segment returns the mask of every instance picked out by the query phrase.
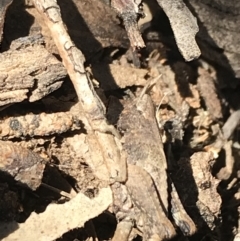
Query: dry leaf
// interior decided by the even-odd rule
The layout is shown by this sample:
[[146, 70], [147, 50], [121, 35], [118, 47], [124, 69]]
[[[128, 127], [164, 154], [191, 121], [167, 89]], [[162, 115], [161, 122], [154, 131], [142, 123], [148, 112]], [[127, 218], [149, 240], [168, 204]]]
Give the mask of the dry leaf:
[[59, 237], [66, 232], [72, 229], [83, 226], [85, 222], [97, 216], [107, 209], [112, 202], [112, 193], [109, 187], [100, 190], [98, 196], [93, 199], [89, 199], [88, 197], [81, 193], [77, 194], [77, 196], [72, 199], [68, 202], [64, 204], [50, 204], [45, 211], [46, 212], [40, 214], [32, 213], [25, 223], [19, 224], [13, 223], [1, 225], [0, 230], [0, 238], [5, 237], [8, 231], [15, 229], [15, 232], [11, 233], [5, 238], [1, 240], [6, 241], [17, 241], [21, 240], [28, 241], [36, 240], [41, 241], [49, 241], [54, 240]]

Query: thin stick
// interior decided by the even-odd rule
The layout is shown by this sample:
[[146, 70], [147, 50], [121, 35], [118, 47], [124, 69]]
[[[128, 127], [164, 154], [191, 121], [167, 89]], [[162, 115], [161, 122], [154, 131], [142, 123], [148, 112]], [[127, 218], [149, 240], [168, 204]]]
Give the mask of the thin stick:
[[75, 194], [71, 193], [71, 194], [66, 192], [54, 187], [42, 182], [41, 185], [42, 186], [59, 194], [62, 196], [66, 197], [70, 199], [71, 199], [76, 196], [76, 191]]
[[[92, 157], [92, 161], [98, 161], [90, 167], [95, 167], [96, 175], [102, 179], [112, 182], [117, 181], [126, 181], [126, 164], [125, 157], [120, 153], [121, 146], [120, 141], [115, 138], [120, 136], [116, 129], [107, 123], [105, 116], [105, 107], [97, 95], [89, 78], [84, 68], [85, 57], [82, 53], [74, 44], [70, 38], [61, 17], [60, 8], [55, 0], [32, 0], [35, 6], [43, 18], [50, 31], [69, 76], [75, 88], [79, 101], [80, 106], [85, 114], [86, 118], [85, 125], [89, 135], [89, 146], [91, 150]], [[103, 169], [106, 164], [109, 174], [103, 175], [99, 167]]]

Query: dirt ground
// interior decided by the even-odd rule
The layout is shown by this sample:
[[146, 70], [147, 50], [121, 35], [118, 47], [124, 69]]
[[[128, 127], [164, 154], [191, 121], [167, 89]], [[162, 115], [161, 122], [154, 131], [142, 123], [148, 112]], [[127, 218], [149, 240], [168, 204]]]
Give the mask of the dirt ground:
[[[105, 106], [109, 123], [117, 127], [118, 120], [126, 99], [134, 99], [151, 80], [157, 79], [149, 94], [155, 107], [158, 124], [163, 137], [164, 149], [168, 162], [168, 173], [176, 188], [185, 209], [197, 227], [197, 233], [187, 238], [177, 229], [177, 236], [171, 240], [224, 240], [231, 241], [238, 234], [239, 214], [239, 139], [238, 135], [240, 82], [226, 70], [202, 58], [188, 63], [184, 61], [177, 48], [169, 23], [161, 10], [157, 10], [151, 25], [142, 24], [143, 37], [147, 47], [134, 53], [130, 49], [126, 33], [119, 18], [107, 7], [103, 7], [95, 1], [91, 4], [87, 1], [70, 0], [60, 0], [59, 2], [63, 19], [70, 36], [86, 58], [85, 66], [91, 77], [95, 89]], [[106, 180], [101, 180], [91, 165], [84, 114], [79, 112], [77, 95], [70, 79], [61, 62], [61, 58], [50, 32], [41, 16], [29, 1], [18, 0], [13, 2], [7, 12], [1, 46], [0, 101], [0, 149], [2, 153], [0, 160], [0, 220], [2, 224], [14, 221], [24, 225], [32, 212], [44, 213], [49, 204], [65, 204], [79, 192], [93, 200], [103, 189], [108, 187]], [[110, 204], [103, 209], [92, 218], [87, 219], [83, 227], [73, 229], [67, 228], [57, 240], [62, 241], [93, 240], [112, 240], [118, 222]], [[55, 216], [59, 223], [65, 218], [63, 212]], [[142, 240], [141, 235], [135, 235], [134, 240]]]

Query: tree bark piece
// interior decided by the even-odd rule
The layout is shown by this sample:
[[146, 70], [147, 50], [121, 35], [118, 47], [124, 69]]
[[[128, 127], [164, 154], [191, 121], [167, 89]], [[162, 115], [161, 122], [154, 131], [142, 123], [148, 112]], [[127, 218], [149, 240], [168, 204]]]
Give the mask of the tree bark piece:
[[201, 53], [195, 39], [195, 36], [199, 29], [198, 27], [196, 18], [192, 14], [185, 4], [184, 4], [183, 0], [156, 0], [163, 9], [169, 19], [176, 41], [179, 50], [186, 61], [190, 61], [199, 57]]
[[8, 104], [20, 102], [27, 99], [31, 102], [36, 101], [42, 98], [62, 86], [63, 80], [67, 74], [62, 64], [41, 45], [43, 41], [42, 37], [38, 35], [39, 36], [21, 38], [13, 42], [9, 51], [0, 54], [0, 107]]
[[112, 0], [111, 3], [111, 7], [116, 10], [123, 20], [131, 45], [133, 49], [137, 48], [141, 48], [145, 47], [145, 44], [140, 33], [137, 22], [139, 10], [139, 6], [141, 2], [142, 1], [122, 0]]
[[34, 114], [30, 113], [25, 115], [17, 116], [10, 117], [0, 121], [0, 139], [4, 139], [20, 138], [32, 137], [36, 136], [40, 137], [64, 133], [68, 131], [72, 131], [81, 129], [81, 116], [79, 115], [78, 106], [73, 106], [70, 111], [66, 112], [48, 113]]
[[1, 155], [0, 158], [0, 170], [13, 176], [15, 180], [27, 185], [30, 188], [34, 190], [41, 184], [42, 177], [45, 166], [45, 161], [37, 154], [25, 148], [20, 147], [13, 143], [0, 141], [0, 151]]

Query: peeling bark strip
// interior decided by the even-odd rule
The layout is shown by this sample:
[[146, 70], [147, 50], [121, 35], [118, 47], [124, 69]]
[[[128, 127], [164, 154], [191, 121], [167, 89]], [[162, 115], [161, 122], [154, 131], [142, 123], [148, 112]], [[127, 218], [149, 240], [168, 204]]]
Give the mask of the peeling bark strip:
[[121, 148], [119, 140], [117, 138], [119, 135], [116, 129], [108, 124], [105, 115], [105, 107], [97, 95], [84, 69], [84, 63], [85, 59], [81, 51], [77, 49], [71, 40], [62, 21], [60, 9], [55, 0], [32, 0], [35, 6], [42, 16], [46, 24], [49, 28], [56, 45], [58, 49], [64, 65], [72, 81], [79, 99], [79, 101], [86, 116], [86, 122], [84, 123], [89, 134], [94, 136], [96, 140], [95, 145], [90, 148], [94, 151], [95, 149], [100, 150], [101, 154], [102, 162], [107, 165], [110, 175], [110, 180], [107, 176], [108, 181], [124, 181], [126, 178], [126, 168], [125, 157], [121, 156], [120, 151]]

